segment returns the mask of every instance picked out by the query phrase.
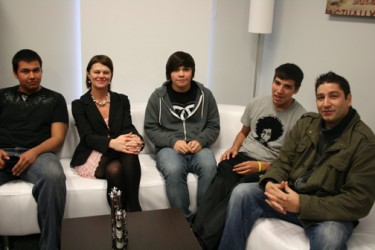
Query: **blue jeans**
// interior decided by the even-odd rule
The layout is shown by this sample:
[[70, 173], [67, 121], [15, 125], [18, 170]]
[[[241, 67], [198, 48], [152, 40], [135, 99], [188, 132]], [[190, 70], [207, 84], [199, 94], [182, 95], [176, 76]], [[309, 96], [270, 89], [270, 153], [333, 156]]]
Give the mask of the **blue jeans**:
[[156, 165], [158, 169], [162, 174], [165, 180], [167, 196], [171, 207], [182, 208], [186, 219], [190, 223], [192, 219], [192, 213], [189, 209], [190, 203], [187, 181], [187, 177], [188, 173], [195, 173], [198, 177], [197, 203], [199, 206], [199, 203], [208, 186], [216, 174], [216, 160], [211, 150], [204, 148], [199, 152], [195, 154], [181, 154], [171, 148], [162, 148], [157, 154], [157, 160]]
[[[56, 155], [52, 153], [46, 153], [39, 155], [35, 163], [23, 172], [19, 177], [13, 176], [11, 172], [0, 170], [0, 185], [4, 184], [12, 180], [21, 179], [34, 184], [32, 191], [32, 194], [37, 203], [38, 223], [41, 231], [40, 242], [40, 249], [52, 250], [53, 249], [61, 249], [61, 226], [65, 208], [66, 196], [65, 176], [60, 162]], [[11, 151], [5, 150], [11, 155], [21, 154], [23, 151]]]
[[353, 222], [325, 221], [313, 222], [307, 225], [303, 225], [296, 214], [292, 213], [288, 213], [285, 215], [279, 213], [269, 206], [265, 201], [266, 198], [262, 190], [259, 188], [258, 183], [244, 183], [237, 186], [232, 193], [227, 213], [226, 223], [219, 247], [220, 250], [241, 250], [245, 249], [247, 239], [257, 219], [261, 217], [268, 218], [277, 218], [304, 227], [304, 230], [310, 241], [310, 249], [314, 250], [347, 249], [346, 243], [352, 234], [353, 226]]

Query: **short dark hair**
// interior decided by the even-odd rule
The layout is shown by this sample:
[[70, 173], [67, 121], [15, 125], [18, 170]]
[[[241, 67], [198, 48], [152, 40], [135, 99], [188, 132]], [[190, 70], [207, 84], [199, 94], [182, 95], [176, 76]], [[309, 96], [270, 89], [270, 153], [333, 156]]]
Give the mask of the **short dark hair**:
[[185, 52], [181, 51], [176, 51], [178, 52], [173, 53], [169, 58], [166, 65], [166, 79], [169, 80], [171, 79], [171, 72], [175, 71], [176, 70], [181, 66], [192, 69], [192, 78], [194, 78], [195, 70], [195, 63], [193, 57], [189, 54]]
[[345, 99], [351, 92], [349, 82], [343, 77], [331, 71], [327, 72], [329, 73], [321, 74], [321, 75], [317, 77], [315, 85], [315, 93], [317, 93], [317, 90], [320, 85], [326, 83], [334, 83], [338, 84], [343, 91], [345, 95]]
[[290, 63], [285, 63], [287, 64], [283, 64], [276, 68], [275, 70], [274, 81], [276, 77], [277, 77], [283, 80], [293, 80], [295, 83], [295, 88], [298, 90], [300, 88], [302, 81], [304, 77], [303, 71], [297, 65]]
[[29, 49], [22, 49], [15, 54], [12, 60], [13, 70], [14, 73], [17, 73], [18, 69], [18, 65], [20, 61], [27, 61], [25, 62], [37, 61], [39, 62], [41, 69], [42, 67], [42, 60], [40, 56], [34, 51]]
[[[110, 81], [112, 80], [113, 76], [113, 63], [111, 59], [108, 56], [104, 55], [94, 55], [96, 56], [92, 57], [87, 66], [86, 71], [88, 74], [93, 64], [98, 63], [102, 64], [106, 66], [110, 69], [111, 73], [111, 77]], [[91, 88], [91, 83], [87, 75], [86, 76], [86, 84], [87, 88]], [[110, 85], [108, 85], [108, 90], [110, 89]]]

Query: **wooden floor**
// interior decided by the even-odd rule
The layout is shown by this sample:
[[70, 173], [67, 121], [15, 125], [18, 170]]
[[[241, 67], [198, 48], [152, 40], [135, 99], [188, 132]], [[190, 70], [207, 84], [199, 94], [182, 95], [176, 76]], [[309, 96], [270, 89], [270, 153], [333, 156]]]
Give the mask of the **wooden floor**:
[[[9, 242], [10, 250], [38, 250], [39, 248], [39, 240], [40, 234], [34, 234], [36, 235], [18, 236], [12, 236], [8, 237]], [[1, 238], [0, 243], [0, 249], [3, 250], [5, 249], [3, 244], [3, 240]]]

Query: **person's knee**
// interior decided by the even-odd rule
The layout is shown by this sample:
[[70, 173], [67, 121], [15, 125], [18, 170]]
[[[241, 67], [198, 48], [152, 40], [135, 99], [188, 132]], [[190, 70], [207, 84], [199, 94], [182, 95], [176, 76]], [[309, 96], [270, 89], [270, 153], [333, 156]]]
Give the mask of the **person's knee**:
[[215, 177], [216, 173], [216, 165], [214, 164], [206, 164], [208, 165], [199, 166], [197, 173], [199, 177], [199, 178], [203, 178], [208, 180], [210, 182]]
[[183, 178], [184, 174], [183, 168], [178, 164], [172, 164], [169, 162], [165, 162], [163, 163], [159, 163], [159, 167], [158, 167], [161, 171], [164, 177], [168, 179], [176, 179]]
[[315, 236], [312, 243], [314, 249], [346, 249], [346, 243], [350, 236], [352, 231], [352, 228], [350, 222], [346, 223], [332, 221], [328, 221], [319, 225], [315, 232]]
[[114, 177], [120, 175], [122, 171], [122, 166], [120, 162], [116, 160], [111, 162], [105, 167], [105, 176], [109, 176]]
[[201, 175], [209, 177], [210, 179], [214, 176], [216, 175], [217, 166], [215, 157], [213, 156], [212, 152], [208, 149], [204, 149], [197, 155], [193, 162], [194, 162], [195, 168], [198, 175]]
[[59, 171], [49, 171], [51, 172], [46, 172], [48, 173], [44, 175], [45, 182], [46, 181], [51, 184], [55, 185], [59, 185], [63, 183], [65, 183], [66, 179], [65, 174], [63, 172]]
[[44, 180], [52, 184], [60, 184], [61, 182], [65, 182], [66, 178], [64, 173], [62, 169], [62, 166], [59, 160], [53, 155], [45, 155], [43, 160], [41, 164], [42, 165], [40, 169], [44, 169], [41, 171], [42, 177]]
[[174, 150], [170, 149], [163, 149], [158, 153], [157, 158], [157, 162], [156, 160], [157, 167], [161, 172], [165, 178], [173, 178], [173, 179], [181, 177], [184, 178], [184, 175], [186, 178], [187, 172], [186, 168], [184, 165], [183, 159], [179, 158], [177, 154], [175, 154]]
[[236, 186], [233, 190], [230, 197], [230, 203], [232, 204], [236, 203], [241, 203], [245, 200], [253, 200], [255, 201], [259, 194], [262, 193], [257, 184], [258, 183], [241, 183]]
[[200, 162], [202, 165], [206, 164], [210, 166], [214, 165], [216, 168], [216, 159], [212, 151], [211, 150], [207, 148], [203, 148], [200, 152], [198, 152], [195, 156], [198, 162]]
[[257, 183], [242, 183], [240, 184], [239, 184], [234, 188], [232, 192], [232, 196], [238, 197], [251, 195], [252, 193], [257, 192], [259, 188]]
[[228, 160], [222, 160], [218, 165], [217, 171], [217, 175], [225, 177], [230, 176], [234, 176], [232, 177], [237, 178], [238, 174], [237, 173], [233, 171], [233, 164]]
[[170, 148], [162, 148], [157, 154], [157, 161], [164, 162], [173, 161], [177, 161], [178, 155], [178, 154], [174, 149]]

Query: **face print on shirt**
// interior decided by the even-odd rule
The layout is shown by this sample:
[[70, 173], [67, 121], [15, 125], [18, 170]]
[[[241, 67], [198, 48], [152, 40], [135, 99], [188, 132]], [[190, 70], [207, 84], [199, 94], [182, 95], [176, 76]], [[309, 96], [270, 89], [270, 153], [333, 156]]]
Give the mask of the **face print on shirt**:
[[267, 147], [269, 147], [269, 142], [274, 141], [278, 139], [283, 135], [284, 131], [284, 130], [283, 126], [281, 122], [277, 117], [273, 116], [265, 116], [258, 119], [256, 126], [256, 131], [257, 137], [254, 138], [259, 141], [262, 144]]

